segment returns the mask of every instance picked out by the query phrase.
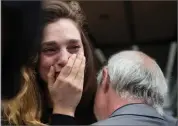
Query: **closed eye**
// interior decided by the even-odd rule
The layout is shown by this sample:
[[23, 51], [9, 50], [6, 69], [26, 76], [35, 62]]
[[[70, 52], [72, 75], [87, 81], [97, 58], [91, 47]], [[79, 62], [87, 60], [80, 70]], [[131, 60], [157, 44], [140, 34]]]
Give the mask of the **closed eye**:
[[82, 46], [76, 45], [72, 46], [70, 46], [67, 48], [70, 53], [77, 53], [81, 47]]
[[52, 48], [48, 47], [50, 48], [44, 48], [43, 47], [42, 52], [48, 55], [51, 55], [56, 53], [57, 52], [57, 48]]

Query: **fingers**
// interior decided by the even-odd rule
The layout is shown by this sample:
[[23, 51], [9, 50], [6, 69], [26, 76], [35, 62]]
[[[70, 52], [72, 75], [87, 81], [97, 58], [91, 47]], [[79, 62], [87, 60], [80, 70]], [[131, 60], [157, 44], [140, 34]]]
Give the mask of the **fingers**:
[[77, 86], [75, 85], [79, 86], [76, 84], [81, 82], [82, 79], [83, 81], [84, 76], [85, 62], [85, 58], [83, 53], [79, 53], [78, 55], [75, 54], [70, 57], [67, 64], [64, 67], [61, 71], [57, 78], [54, 87], [56, 84], [56, 86], [58, 85], [59, 87], [59, 83], [61, 85], [62, 83], [60, 82], [69, 83], [74, 86], [74, 85]]
[[54, 75], [55, 73], [54, 67], [52, 66], [51, 65], [48, 75], [48, 86], [52, 86], [55, 81]]
[[84, 75], [86, 60], [84, 56], [83, 59], [81, 63], [80, 67], [75, 78], [74, 83], [76, 84], [83, 89], [83, 87]]
[[61, 71], [59, 75], [60, 77], [64, 77], [64, 78], [68, 76], [69, 76], [70, 73], [73, 65], [76, 59], [76, 54], [73, 54], [69, 59], [67, 65], [66, 63], [66, 67], [65, 65], [64, 67]]
[[77, 75], [78, 71], [80, 68], [80, 66], [82, 62], [84, 55], [83, 53], [79, 53], [77, 56], [72, 68], [72, 69], [68, 77], [66, 77], [71, 79], [71, 80], [75, 79], [76, 75]]

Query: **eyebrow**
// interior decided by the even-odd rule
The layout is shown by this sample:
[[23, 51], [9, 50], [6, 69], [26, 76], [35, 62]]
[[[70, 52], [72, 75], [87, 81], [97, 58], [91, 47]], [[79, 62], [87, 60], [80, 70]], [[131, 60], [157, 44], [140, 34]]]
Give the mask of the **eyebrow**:
[[45, 41], [47, 42], [43, 42], [42, 45], [43, 46], [51, 46], [56, 45], [56, 41]]
[[71, 43], [69, 44], [75, 44], [80, 42], [80, 40], [76, 39], [69, 39], [68, 41], [67, 39], [67, 44]]
[[[45, 41], [47, 42], [43, 42], [42, 45], [43, 46], [51, 46], [56, 45], [57, 42], [55, 41]], [[76, 39], [69, 39], [69, 41], [68, 39], [66, 43], [69, 44], [76, 44], [80, 42], [80, 40]]]

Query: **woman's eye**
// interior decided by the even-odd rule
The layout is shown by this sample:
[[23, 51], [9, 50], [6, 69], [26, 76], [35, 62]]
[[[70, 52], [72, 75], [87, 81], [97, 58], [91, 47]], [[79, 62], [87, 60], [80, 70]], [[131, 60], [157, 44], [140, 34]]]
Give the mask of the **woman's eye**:
[[79, 46], [72, 46], [67, 48], [71, 54], [72, 53], [78, 52], [81, 47]]
[[58, 50], [54, 48], [45, 48], [41, 50], [43, 51], [41, 52], [44, 52], [46, 54], [53, 54]]

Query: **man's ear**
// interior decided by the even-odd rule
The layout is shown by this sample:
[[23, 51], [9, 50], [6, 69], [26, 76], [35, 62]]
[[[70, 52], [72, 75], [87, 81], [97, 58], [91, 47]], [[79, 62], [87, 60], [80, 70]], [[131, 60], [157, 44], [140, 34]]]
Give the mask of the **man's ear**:
[[102, 71], [102, 75], [101, 86], [102, 90], [103, 88], [104, 93], [108, 92], [109, 88], [109, 79], [108, 70], [105, 66]]

